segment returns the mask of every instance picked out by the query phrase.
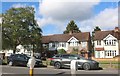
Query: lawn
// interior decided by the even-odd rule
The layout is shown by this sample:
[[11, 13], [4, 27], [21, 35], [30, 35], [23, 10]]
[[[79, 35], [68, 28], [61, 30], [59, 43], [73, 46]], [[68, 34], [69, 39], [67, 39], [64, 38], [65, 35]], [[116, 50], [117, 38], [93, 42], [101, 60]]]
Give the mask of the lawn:
[[120, 69], [120, 61], [103, 61], [105, 62], [101, 61], [99, 62], [100, 66], [100, 67], [105, 68], [111, 68], [116, 69]]

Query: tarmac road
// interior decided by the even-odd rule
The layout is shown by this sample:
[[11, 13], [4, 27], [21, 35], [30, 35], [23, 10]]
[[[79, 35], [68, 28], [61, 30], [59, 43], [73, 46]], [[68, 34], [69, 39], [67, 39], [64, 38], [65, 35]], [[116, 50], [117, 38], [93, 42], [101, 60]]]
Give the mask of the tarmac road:
[[[34, 68], [34, 76], [119, 76], [119, 74], [118, 70], [114, 69], [110, 69], [96, 70], [90, 70], [86, 71], [84, 70], [80, 70], [76, 71], [76, 74], [71, 75], [71, 70], [69, 69], [55, 69], [52, 67], [36, 67], [38, 68]], [[1, 73], [2, 71], [2, 76], [29, 76], [29, 68], [25, 67], [18, 66], [14, 66], [2, 65], [4, 66], [0, 66], [2, 70]]]

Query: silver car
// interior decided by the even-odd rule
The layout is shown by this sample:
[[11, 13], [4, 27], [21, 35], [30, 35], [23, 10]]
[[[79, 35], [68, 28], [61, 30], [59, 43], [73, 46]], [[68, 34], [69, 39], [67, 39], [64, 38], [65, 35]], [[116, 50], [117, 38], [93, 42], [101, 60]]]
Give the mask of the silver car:
[[89, 59], [87, 59], [78, 55], [68, 54], [65, 54], [61, 55], [56, 55], [49, 59], [51, 60], [50, 65], [54, 66], [57, 70], [58, 69], [64, 67], [69, 67], [70, 69], [70, 64], [72, 60], [77, 60], [78, 65], [76, 66], [79, 68], [81, 68], [85, 70], [96, 69], [100, 68], [99, 67], [99, 63], [96, 61]]

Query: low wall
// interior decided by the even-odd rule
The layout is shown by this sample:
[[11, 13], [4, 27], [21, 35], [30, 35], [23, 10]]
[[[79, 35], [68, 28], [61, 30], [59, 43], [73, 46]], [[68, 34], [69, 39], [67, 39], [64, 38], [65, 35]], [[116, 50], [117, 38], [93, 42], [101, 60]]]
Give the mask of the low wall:
[[117, 61], [115, 62], [120, 61], [120, 58], [119, 57], [111, 58], [96, 58], [92, 57], [93, 60], [95, 60], [99, 62], [100, 61], [104, 62], [105, 61]]

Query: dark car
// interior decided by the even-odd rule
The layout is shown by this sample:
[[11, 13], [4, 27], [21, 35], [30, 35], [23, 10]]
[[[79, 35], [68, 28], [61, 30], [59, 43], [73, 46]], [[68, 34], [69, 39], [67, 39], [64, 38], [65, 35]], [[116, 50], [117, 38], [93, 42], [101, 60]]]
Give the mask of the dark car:
[[[15, 54], [11, 55], [8, 59], [8, 65], [12, 66], [16, 65], [27, 66], [28, 60], [31, 58], [29, 57], [25, 54]], [[35, 64], [35, 66], [39, 66], [42, 65], [42, 61], [39, 59], [34, 60], [36, 61]]]
[[73, 60], [77, 60], [77, 65], [78, 63], [77, 68], [81, 68], [85, 70], [96, 69], [100, 68], [99, 67], [99, 63], [96, 61], [89, 59], [87, 59], [78, 55], [69, 54], [66, 54], [62, 55], [56, 55], [49, 59], [52, 61], [49, 63], [57, 69], [61, 68], [62, 67], [69, 67], [70, 68], [71, 61]]

